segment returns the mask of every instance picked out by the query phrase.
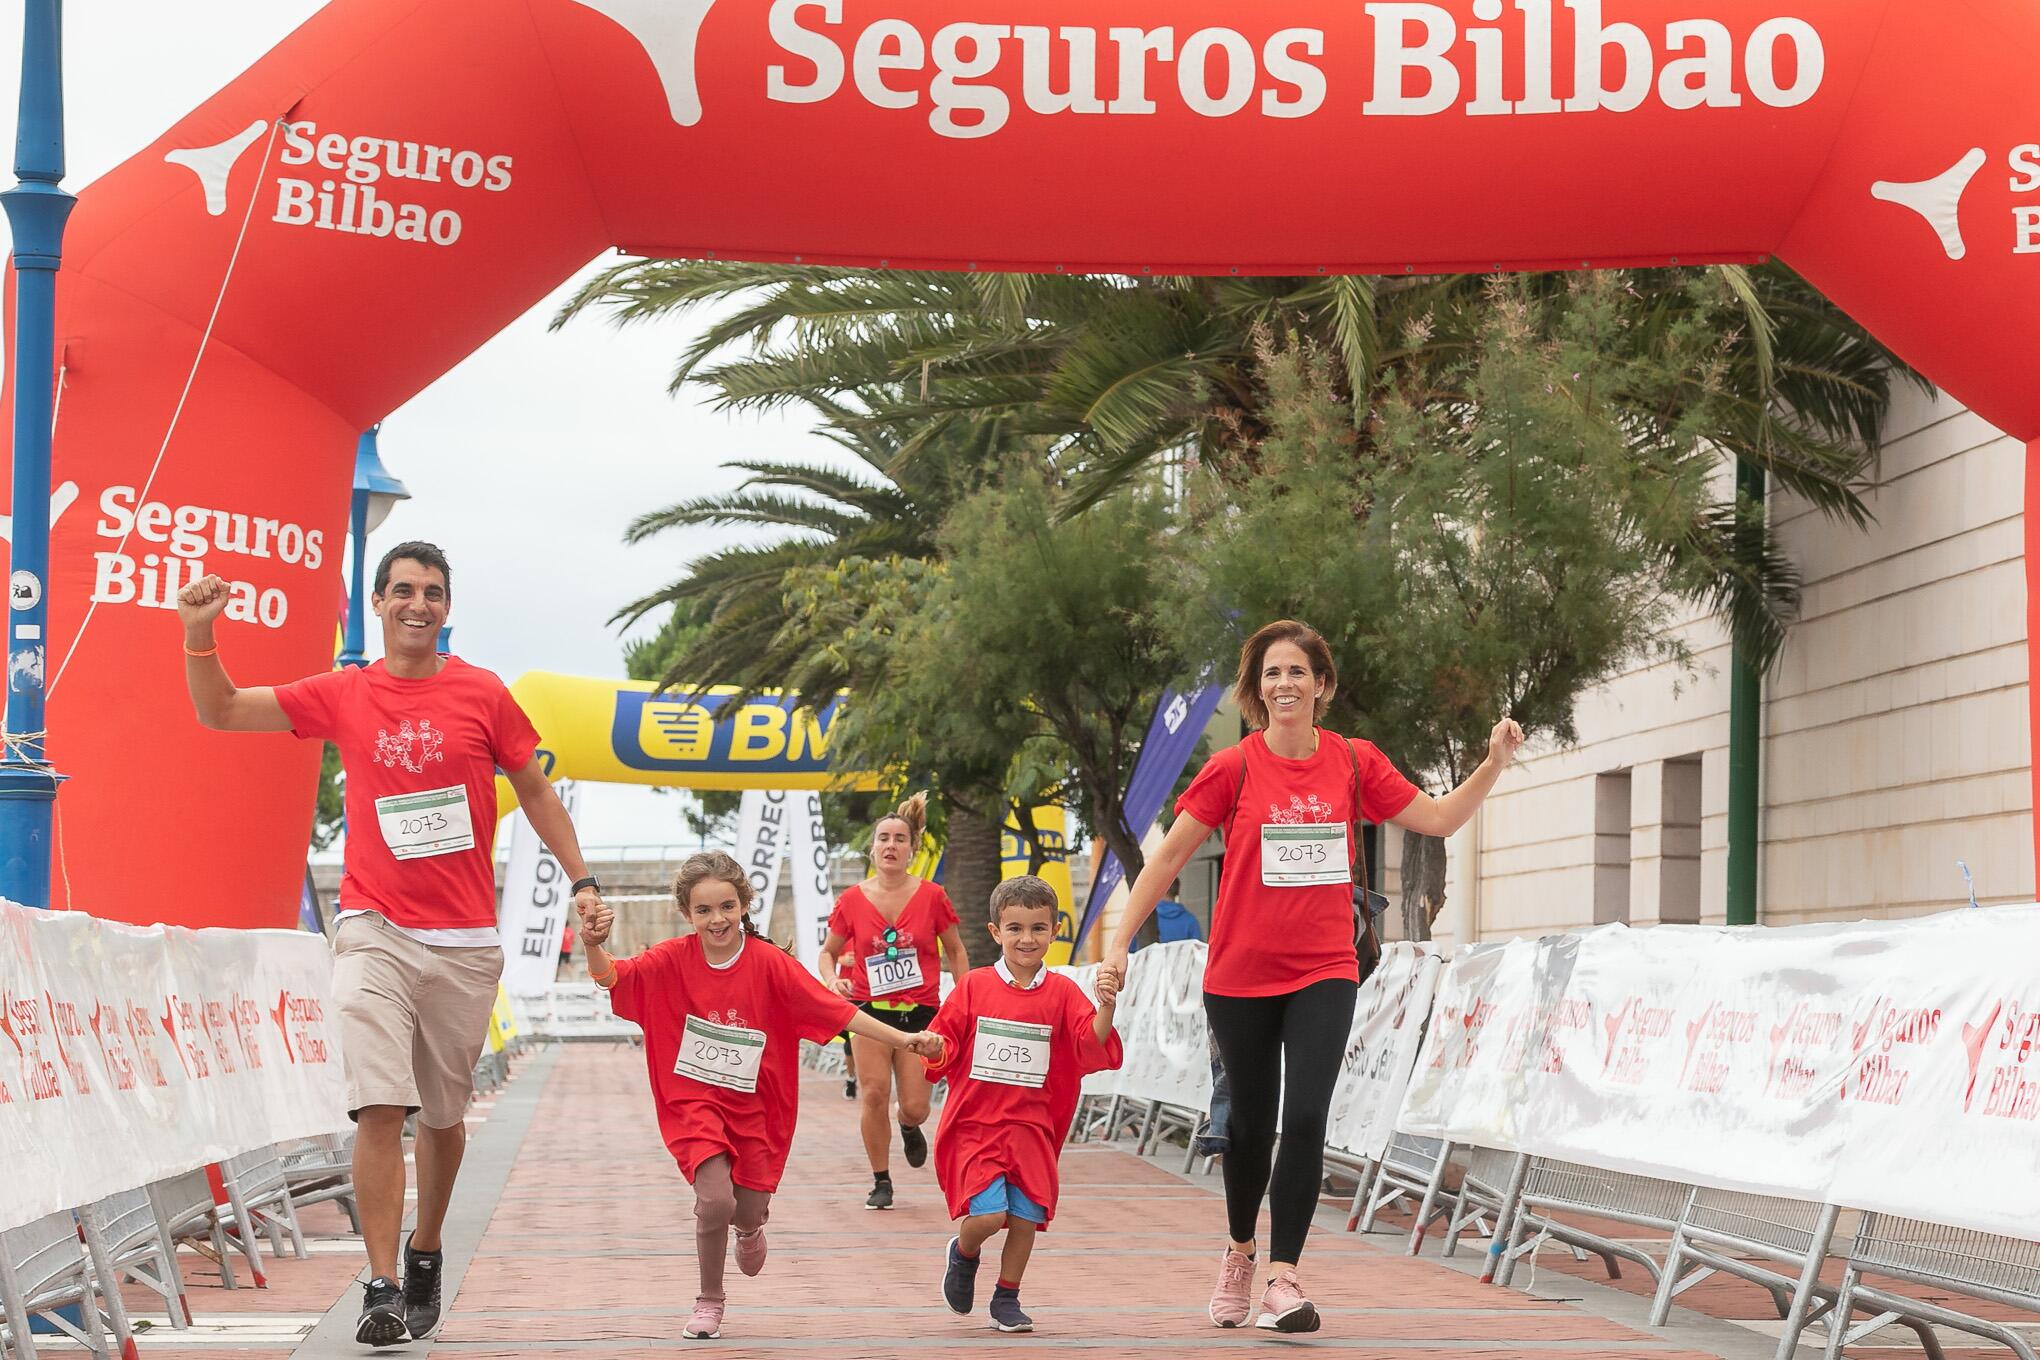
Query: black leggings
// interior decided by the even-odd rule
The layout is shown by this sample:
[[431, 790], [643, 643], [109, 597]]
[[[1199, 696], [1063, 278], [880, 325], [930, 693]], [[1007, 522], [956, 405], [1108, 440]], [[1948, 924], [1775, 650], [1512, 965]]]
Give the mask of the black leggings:
[[[1211, 1036], [1216, 1040], [1230, 1084], [1229, 1147], [1222, 1161], [1230, 1233], [1234, 1242], [1254, 1242], [1262, 1198], [1269, 1198], [1271, 1225], [1270, 1261], [1297, 1262], [1318, 1204], [1328, 1112], [1350, 1032], [1358, 988], [1353, 981], [1327, 978], [1290, 994], [1253, 997], [1204, 995]], [[1278, 1106], [1282, 1115], [1280, 1157], [1274, 1155]]]

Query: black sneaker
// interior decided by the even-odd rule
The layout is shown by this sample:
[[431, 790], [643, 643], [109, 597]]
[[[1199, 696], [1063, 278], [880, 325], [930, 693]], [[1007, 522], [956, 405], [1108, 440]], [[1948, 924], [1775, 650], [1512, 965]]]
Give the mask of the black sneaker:
[[866, 1199], [865, 1206], [866, 1210], [890, 1210], [893, 1206], [893, 1186], [889, 1179], [876, 1181]]
[[844, 1099], [853, 1101], [858, 1099], [859, 1090], [857, 1080], [853, 1078], [844, 1081]]
[[910, 1168], [918, 1168], [925, 1165], [928, 1155], [928, 1145], [926, 1137], [921, 1128], [917, 1126], [909, 1126], [902, 1124], [901, 1129], [901, 1139], [905, 1160]]
[[995, 1287], [989, 1307], [992, 1329], [1009, 1333], [1032, 1331], [1032, 1319], [1019, 1308], [1017, 1289]]
[[386, 1277], [375, 1277], [364, 1284], [364, 1303], [357, 1323], [356, 1338], [358, 1343], [373, 1347], [387, 1347], [402, 1343], [406, 1338], [406, 1324], [402, 1309], [402, 1291], [396, 1282]]
[[953, 1237], [946, 1248], [946, 1264], [942, 1287], [945, 1303], [952, 1312], [967, 1316], [974, 1310], [975, 1281], [981, 1258], [970, 1258], [963, 1255], [960, 1249], [960, 1239]]
[[441, 1314], [441, 1284], [444, 1262], [444, 1251], [422, 1252], [412, 1247], [407, 1238], [404, 1255], [404, 1277], [402, 1290], [406, 1322], [410, 1337], [423, 1340], [438, 1326]]

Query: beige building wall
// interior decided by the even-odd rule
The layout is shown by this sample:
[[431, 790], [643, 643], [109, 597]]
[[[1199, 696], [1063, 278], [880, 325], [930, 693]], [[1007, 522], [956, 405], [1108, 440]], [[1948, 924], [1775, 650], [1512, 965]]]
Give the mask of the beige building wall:
[[[1801, 614], [1765, 687], [1759, 915], [1767, 924], [1911, 915], [1949, 908], [1966, 900], [1957, 859], [1968, 862], [1982, 903], [2025, 902], [2035, 899], [2022, 547], [2023, 447], [1950, 400], [1904, 391], [1895, 403], [1867, 530], [1832, 522], [1773, 490], [1773, 519], [1804, 580]], [[1580, 744], [1565, 750], [1532, 748], [1450, 847], [1449, 901], [1436, 934], [1452, 941], [1531, 934], [1607, 921], [1722, 921], [1725, 900], [1729, 646], [1719, 624], [1694, 617], [1678, 626], [1696, 661], [1690, 675], [1668, 665], [1641, 667], [1588, 696], [1579, 709]]]

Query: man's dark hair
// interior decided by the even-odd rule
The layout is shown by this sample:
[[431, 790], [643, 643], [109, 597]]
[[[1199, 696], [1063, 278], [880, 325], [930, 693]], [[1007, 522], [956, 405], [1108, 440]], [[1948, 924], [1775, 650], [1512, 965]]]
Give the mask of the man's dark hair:
[[438, 569], [444, 577], [448, 599], [451, 595], [451, 569], [445, 554], [437, 545], [423, 541], [408, 541], [393, 547], [380, 560], [375, 575], [373, 593], [379, 597], [386, 593], [392, 566], [398, 560], [413, 560], [423, 566]]

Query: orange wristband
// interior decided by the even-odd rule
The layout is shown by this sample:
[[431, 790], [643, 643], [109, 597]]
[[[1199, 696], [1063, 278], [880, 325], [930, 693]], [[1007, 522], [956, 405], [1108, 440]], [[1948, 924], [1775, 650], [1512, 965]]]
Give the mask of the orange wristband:
[[186, 644], [183, 649], [187, 657], [200, 658], [213, 656], [218, 653], [219, 647], [216, 642], [210, 649], [201, 651], [192, 649]]

